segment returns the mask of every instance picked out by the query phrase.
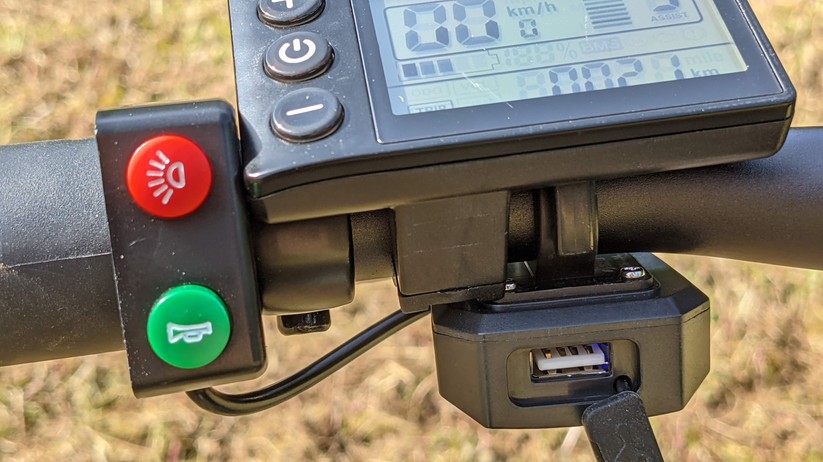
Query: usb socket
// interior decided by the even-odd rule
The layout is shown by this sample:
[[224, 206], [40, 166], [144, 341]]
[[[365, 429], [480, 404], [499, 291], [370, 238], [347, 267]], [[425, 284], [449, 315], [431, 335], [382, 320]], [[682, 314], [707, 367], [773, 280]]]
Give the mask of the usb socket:
[[536, 381], [546, 381], [558, 379], [567, 379], [607, 375], [611, 374], [610, 349], [609, 343], [592, 343], [588, 344], [570, 345], [536, 349], [530, 351], [532, 378]]

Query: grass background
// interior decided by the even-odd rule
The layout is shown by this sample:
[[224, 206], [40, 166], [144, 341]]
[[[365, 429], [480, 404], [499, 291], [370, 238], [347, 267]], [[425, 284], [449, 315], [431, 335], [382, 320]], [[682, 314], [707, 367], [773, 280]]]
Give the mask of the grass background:
[[[361, 358], [308, 393], [272, 411], [250, 417], [226, 418], [205, 414], [180, 395], [137, 400], [131, 395], [123, 352], [0, 369], [0, 460], [273, 460], [410, 461], [593, 460], [582, 430], [486, 431], [438, 396], [428, 326], [422, 321]], [[91, 137], [96, 109], [151, 102], [221, 97], [233, 101], [230, 38], [225, 4], [219, 1], [147, 0], [132, 2], [84, 2], [0, 0], [0, 144], [46, 139]], [[823, 322], [821, 273], [696, 257], [664, 256], [713, 298], [712, 373], [683, 412], [651, 419], [667, 460], [823, 460]], [[800, 92], [795, 125], [820, 125], [823, 57], [823, 3], [805, 0], [755, 0], [751, 1]], [[268, 321], [270, 369], [260, 384], [295, 370], [397, 306], [391, 283], [359, 285], [356, 303], [333, 313], [335, 323], [330, 334], [283, 339]]]

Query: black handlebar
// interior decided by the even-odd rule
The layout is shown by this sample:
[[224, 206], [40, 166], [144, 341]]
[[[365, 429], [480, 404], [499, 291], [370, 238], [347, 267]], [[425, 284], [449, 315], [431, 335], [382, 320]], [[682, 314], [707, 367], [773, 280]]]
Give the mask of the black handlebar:
[[598, 184], [598, 199], [600, 234], [599, 252], [647, 251], [695, 254], [813, 269], [823, 269], [823, 128], [792, 129], [782, 151], [770, 158], [742, 163], [608, 181]]
[[[92, 139], [0, 147], [0, 327], [0, 366], [123, 349], [114, 284], [112, 260], [96, 144]], [[817, 160], [823, 141], [823, 128], [793, 129], [783, 149], [772, 158], [736, 164], [598, 182], [599, 253], [653, 251], [709, 255], [823, 270], [823, 162]], [[390, 213], [375, 212], [351, 217], [357, 280], [391, 277], [393, 270], [390, 254]], [[510, 217], [509, 254], [520, 259], [535, 247], [533, 202], [529, 193], [514, 195]]]
[[123, 349], [111, 256], [111, 250], [96, 142], [92, 138], [87, 140], [47, 142], [1, 147], [0, 152], [0, 323], [4, 334], [0, 336], [0, 366]]

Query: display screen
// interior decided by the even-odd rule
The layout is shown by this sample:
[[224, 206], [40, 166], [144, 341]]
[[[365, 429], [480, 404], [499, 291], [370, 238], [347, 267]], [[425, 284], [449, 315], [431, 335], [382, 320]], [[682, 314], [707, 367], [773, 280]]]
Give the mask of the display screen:
[[411, 0], [369, 0], [392, 114], [403, 115], [485, 105], [743, 72], [747, 66], [712, 0], [455, 0], [442, 1]]

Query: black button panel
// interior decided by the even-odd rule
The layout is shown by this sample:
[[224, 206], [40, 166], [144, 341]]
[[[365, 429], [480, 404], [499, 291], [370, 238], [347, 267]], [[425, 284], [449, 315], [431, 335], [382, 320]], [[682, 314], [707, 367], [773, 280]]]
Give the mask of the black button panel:
[[327, 40], [317, 33], [301, 31], [285, 35], [269, 46], [265, 54], [265, 69], [268, 75], [275, 79], [288, 82], [308, 80], [321, 74], [330, 66], [333, 58], [333, 51]]
[[284, 27], [293, 26], [305, 23], [313, 19], [322, 12], [324, 5], [324, 0], [260, 0], [258, 4], [258, 14], [260, 19], [267, 24], [276, 27]]
[[[262, 329], [260, 300], [246, 214], [245, 193], [237, 181], [241, 166], [237, 153], [240, 148], [233, 108], [224, 102], [207, 101], [131, 108], [100, 112], [97, 117], [96, 136], [110, 232], [117, 291], [117, 300], [134, 394], [140, 397], [202, 388], [257, 377], [265, 368], [265, 348]], [[133, 200], [124, 182], [127, 168], [134, 151], [148, 140], [173, 134], [201, 147], [211, 169], [211, 185], [208, 198], [195, 213], [172, 220], [157, 219], [143, 211]], [[199, 306], [190, 308], [193, 319], [180, 312], [161, 322], [153, 341], [147, 334], [148, 321], [160, 299], [172, 288], [191, 285], [206, 289], [206, 299], [221, 304], [227, 318], [211, 317]], [[172, 187], [184, 191], [174, 194], [174, 200], [187, 191], [184, 176], [192, 180], [197, 174], [189, 160], [177, 158], [179, 185], [175, 186], [170, 172], [163, 176]], [[181, 355], [168, 362], [172, 356], [158, 356], [158, 344]], [[153, 148], [161, 162], [166, 155]], [[194, 351], [212, 345], [210, 352]]]
[[[329, 158], [345, 158], [377, 143], [360, 49], [351, 1], [307, 0], [278, 1], [274, 0], [229, 0], [233, 54], [237, 95], [237, 109], [241, 122], [244, 174], [259, 162], [295, 165], [308, 165]], [[325, 91], [334, 98], [320, 110], [277, 117], [274, 112], [281, 100], [293, 101], [291, 94], [309, 88]], [[299, 16], [298, 10], [310, 11], [306, 4], [314, 1], [321, 1], [317, 12], [288, 25], [273, 24], [270, 20], [275, 10]], [[291, 107], [287, 110], [299, 109], [322, 103]]]
[[306, 142], [322, 138], [334, 132], [339, 126], [343, 117], [343, 109], [338, 99], [329, 91], [317, 88], [303, 88], [290, 93], [278, 101], [273, 112], [271, 122], [274, 132], [285, 140], [296, 142]]
[[294, 26], [309, 23], [318, 17], [325, 7], [325, 0], [258, 0], [257, 17], [265, 24], [277, 27], [287, 33], [274, 35], [263, 56], [263, 68], [266, 75], [283, 86], [272, 97], [273, 108], [270, 118], [272, 132], [283, 140], [294, 143], [305, 143], [323, 138], [335, 132], [342, 122], [344, 111], [339, 99], [327, 89], [295, 87], [295, 91], [289, 91], [288, 86], [319, 77], [331, 67], [335, 57], [334, 51], [328, 40], [319, 33], [305, 30], [294, 30]]

